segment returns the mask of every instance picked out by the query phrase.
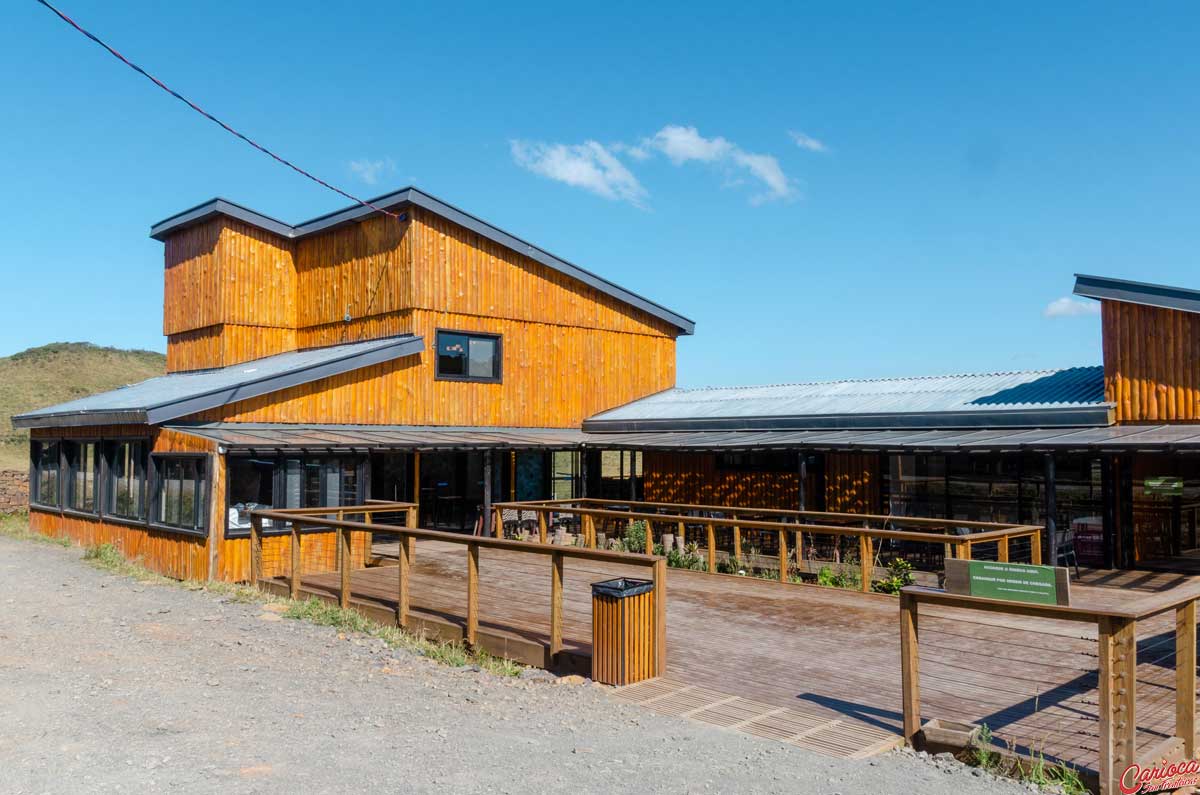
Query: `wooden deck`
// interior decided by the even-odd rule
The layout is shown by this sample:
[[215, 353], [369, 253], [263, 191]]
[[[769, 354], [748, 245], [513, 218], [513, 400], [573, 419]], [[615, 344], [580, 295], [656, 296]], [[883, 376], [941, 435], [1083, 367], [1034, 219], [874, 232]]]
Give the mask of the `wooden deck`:
[[[897, 599], [830, 588], [781, 585], [774, 582], [670, 570], [668, 582], [668, 664], [666, 677], [619, 691], [619, 696], [665, 713], [682, 715], [839, 756], [864, 756], [893, 746], [899, 740], [901, 693]], [[1098, 760], [1095, 630], [1073, 623], [929, 608], [921, 612], [921, 685], [924, 716], [988, 724], [996, 736], [1052, 758], [1092, 769]], [[546, 561], [504, 551], [484, 549], [480, 558], [480, 625], [546, 643], [551, 569]], [[1174, 732], [1173, 624], [1168, 615], [1140, 627], [1138, 680], [1140, 748]], [[411, 589], [414, 610], [460, 621], [465, 611], [466, 549], [441, 542], [418, 543]], [[611, 565], [568, 561], [564, 574], [565, 648], [590, 654], [590, 582], [638, 572]], [[1132, 592], [1155, 592], [1184, 580], [1180, 576], [1131, 572], [1087, 572], [1072, 585], [1074, 600], [1116, 603]], [[395, 606], [396, 568], [384, 566], [354, 572], [352, 586], [355, 597]], [[305, 576], [305, 586], [336, 593], [337, 574]]]

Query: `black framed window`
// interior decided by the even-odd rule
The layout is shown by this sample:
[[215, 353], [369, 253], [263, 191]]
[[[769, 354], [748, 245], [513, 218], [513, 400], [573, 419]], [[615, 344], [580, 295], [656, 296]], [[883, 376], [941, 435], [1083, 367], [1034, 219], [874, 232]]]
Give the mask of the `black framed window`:
[[206, 524], [206, 500], [207, 488], [205, 458], [198, 456], [155, 456], [153, 460], [155, 471], [155, 495], [153, 517], [153, 523], [190, 532], [201, 532]]
[[60, 507], [60, 494], [61, 490], [60, 475], [60, 442], [33, 441], [31, 445], [31, 469], [30, 492], [31, 504], [56, 508]]
[[436, 377], [440, 379], [485, 382], [501, 382], [501, 339], [500, 335], [482, 334], [439, 330], [436, 335], [437, 345]]
[[[226, 467], [227, 497], [226, 537], [247, 536], [251, 525], [250, 512], [257, 508], [294, 508], [331, 507], [361, 504], [365, 498], [366, 456], [288, 456], [281, 458], [262, 458], [243, 456], [229, 456]], [[265, 520], [262, 529], [280, 531], [288, 529], [288, 523]]]
[[98, 507], [97, 492], [97, 477], [99, 465], [98, 442], [65, 442], [67, 469], [67, 478], [65, 507], [80, 512], [95, 513]]
[[146, 517], [145, 489], [147, 456], [147, 442], [139, 440], [109, 442], [107, 452], [107, 480], [105, 492], [105, 514], [120, 518], [138, 521], [143, 521]]

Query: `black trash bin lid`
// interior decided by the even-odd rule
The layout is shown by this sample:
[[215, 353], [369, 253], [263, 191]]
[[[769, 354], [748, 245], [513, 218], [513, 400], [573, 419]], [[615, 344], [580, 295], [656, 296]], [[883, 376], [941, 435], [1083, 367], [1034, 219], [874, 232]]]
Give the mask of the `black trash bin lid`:
[[626, 578], [619, 578], [591, 584], [593, 596], [607, 596], [617, 598], [625, 598], [647, 593], [653, 589], [653, 582], [649, 580]]

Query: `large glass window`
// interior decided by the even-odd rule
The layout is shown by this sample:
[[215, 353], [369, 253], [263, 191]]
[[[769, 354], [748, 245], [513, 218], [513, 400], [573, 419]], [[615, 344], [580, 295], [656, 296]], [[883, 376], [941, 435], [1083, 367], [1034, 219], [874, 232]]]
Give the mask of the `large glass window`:
[[457, 380], [496, 382], [501, 380], [501, 339], [498, 335], [475, 334], [446, 331], [437, 331], [437, 356], [436, 373], [438, 378]]
[[946, 480], [945, 457], [941, 455], [922, 454], [918, 455], [894, 455], [889, 457], [889, 465], [885, 477], [889, 512], [897, 516], [945, 518], [946, 510]]
[[205, 500], [206, 492], [205, 459], [200, 457], [179, 457], [166, 456], [155, 458], [156, 480], [155, 523], [188, 531], [199, 532], [205, 527]]
[[108, 482], [105, 513], [116, 517], [140, 521], [146, 517], [144, 495], [146, 468], [146, 456], [147, 444], [143, 441], [122, 441], [110, 443], [108, 453]]
[[98, 467], [97, 442], [68, 442], [66, 448], [68, 471], [66, 507], [78, 511], [91, 513], [96, 511], [96, 478]]
[[952, 518], [962, 520], [1019, 524], [1020, 460], [1013, 456], [998, 456], [979, 454], [962, 454], [946, 457], [946, 469]]
[[[251, 525], [250, 512], [258, 508], [295, 508], [332, 507], [362, 504], [364, 496], [361, 481], [362, 457], [332, 457], [310, 456], [278, 458], [238, 457], [227, 459], [227, 480], [228, 512], [226, 528], [233, 534], [248, 533]], [[288, 523], [265, 521], [263, 529], [286, 530]]]
[[570, 499], [578, 496], [580, 475], [580, 454], [572, 451], [554, 451], [551, 455], [551, 498], [556, 499]]
[[[231, 457], [227, 459], [226, 471], [228, 498], [228, 528], [248, 530], [251, 525], [250, 512], [254, 510], [274, 507], [276, 460], [250, 457]], [[272, 521], [266, 520], [263, 527], [269, 527]]]
[[34, 441], [32, 445], [31, 452], [33, 468], [31, 483], [31, 502], [42, 506], [58, 508], [60, 504], [60, 442], [40, 442]]

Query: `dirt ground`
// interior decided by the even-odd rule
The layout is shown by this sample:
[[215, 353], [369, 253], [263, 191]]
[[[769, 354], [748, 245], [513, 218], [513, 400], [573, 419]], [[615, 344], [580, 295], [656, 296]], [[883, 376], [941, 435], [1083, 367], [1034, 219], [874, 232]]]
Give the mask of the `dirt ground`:
[[862, 762], [834, 760], [774, 742], [649, 713], [611, 698], [608, 688], [507, 677], [447, 667], [365, 636], [348, 636], [202, 590], [144, 583], [96, 570], [80, 560], [81, 551], [0, 536], [0, 792], [358, 792], [376, 788], [402, 792], [673, 792], [910, 793], [941, 795], [1028, 791], [954, 764], [940, 764], [897, 753]]

